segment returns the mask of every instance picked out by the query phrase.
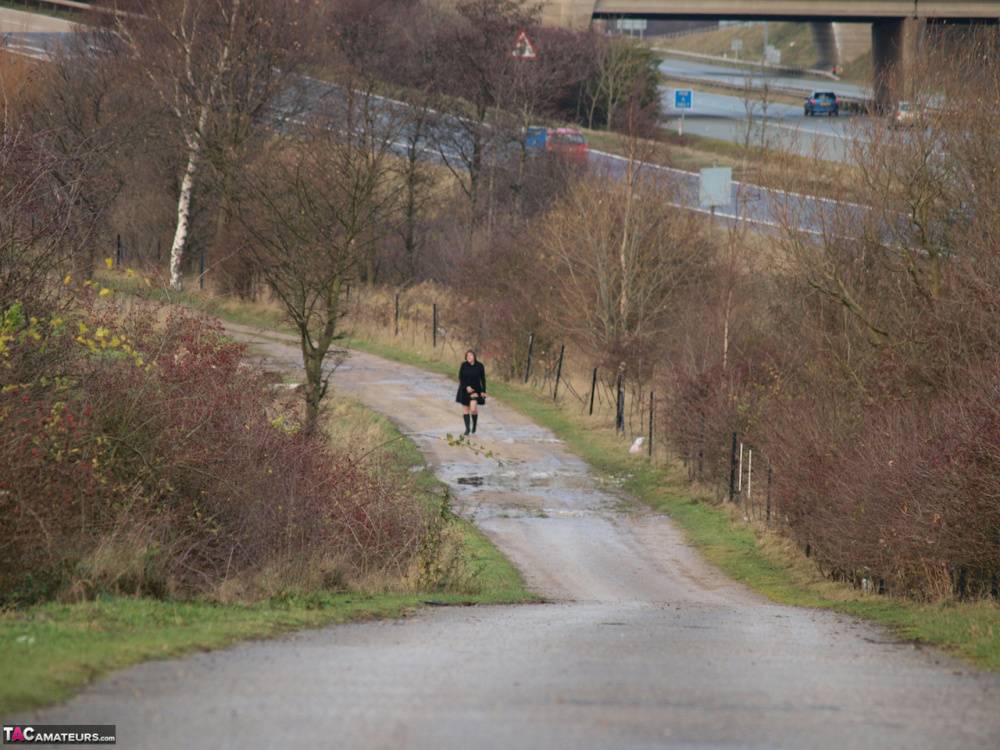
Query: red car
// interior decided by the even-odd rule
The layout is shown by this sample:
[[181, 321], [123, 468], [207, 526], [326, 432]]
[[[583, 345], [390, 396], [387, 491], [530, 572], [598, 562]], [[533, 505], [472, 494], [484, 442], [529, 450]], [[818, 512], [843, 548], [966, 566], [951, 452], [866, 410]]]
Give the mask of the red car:
[[578, 130], [571, 128], [557, 128], [548, 130], [546, 141], [546, 150], [579, 159], [585, 160], [588, 153], [588, 148], [585, 138]]

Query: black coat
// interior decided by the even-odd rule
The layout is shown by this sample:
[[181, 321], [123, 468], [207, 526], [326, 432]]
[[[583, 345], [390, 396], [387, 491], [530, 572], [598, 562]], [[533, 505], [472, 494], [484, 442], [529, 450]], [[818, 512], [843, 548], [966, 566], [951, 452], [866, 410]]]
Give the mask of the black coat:
[[480, 396], [477, 401], [480, 405], [485, 403], [486, 379], [484, 366], [478, 361], [474, 364], [470, 364], [466, 361], [461, 364], [459, 371], [459, 385], [455, 401], [465, 406], [470, 405], [469, 387]]

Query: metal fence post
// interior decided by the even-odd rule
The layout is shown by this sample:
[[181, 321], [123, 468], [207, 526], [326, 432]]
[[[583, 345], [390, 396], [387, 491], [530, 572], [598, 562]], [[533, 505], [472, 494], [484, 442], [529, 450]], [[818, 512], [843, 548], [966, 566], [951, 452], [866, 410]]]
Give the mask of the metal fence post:
[[653, 443], [654, 412], [655, 405], [654, 396], [654, 391], [650, 391], [649, 417], [648, 456], [652, 459]]
[[592, 376], [592, 384], [590, 393], [589, 414], [593, 416], [595, 394], [596, 390], [598, 368], [594, 366]]
[[434, 302], [432, 305], [432, 348], [436, 348], [437, 337], [438, 319], [437, 305]]
[[738, 468], [737, 479], [737, 491], [742, 496], [743, 489], [742, 491], [743, 483], [742, 485], [743, 474], [742, 470], [743, 466], [744, 444], [740, 441], [739, 448]]
[[554, 385], [553, 400], [557, 400], [558, 390], [563, 363], [565, 349], [565, 345], [561, 345]]
[[527, 384], [529, 380], [532, 361], [534, 334], [529, 332], [527, 355], [525, 370], [523, 379], [525, 384]]
[[699, 449], [698, 453], [697, 476], [699, 481], [703, 480], [704, 457], [705, 439], [705, 417], [703, 412], [701, 415], [701, 429]]
[[121, 237], [120, 232], [116, 236], [116, 267], [121, 267], [123, 260], [123, 249]]
[[737, 449], [738, 443], [737, 434], [734, 430], [732, 434], [731, 459], [730, 464], [729, 499], [730, 503], [735, 501], [737, 462]]
[[624, 401], [623, 378], [623, 373], [619, 372], [617, 384], [617, 400], [616, 423], [616, 431], [624, 432]]
[[394, 336], [398, 336], [399, 332], [399, 315], [400, 311], [399, 300], [399, 295], [398, 291], [395, 295], [394, 325]]
[[768, 461], [767, 476], [767, 483], [766, 506], [765, 512], [766, 520], [766, 525], [769, 526], [771, 514], [771, 499], [773, 476], [770, 461]]

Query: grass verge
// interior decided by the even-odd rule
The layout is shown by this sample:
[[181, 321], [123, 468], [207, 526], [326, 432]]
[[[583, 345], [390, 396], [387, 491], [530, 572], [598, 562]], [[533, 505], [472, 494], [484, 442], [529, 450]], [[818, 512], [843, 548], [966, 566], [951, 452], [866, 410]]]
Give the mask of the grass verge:
[[[841, 200], [853, 194], [852, 187], [857, 181], [856, 169], [847, 164], [827, 162], [810, 157], [797, 155], [776, 147], [761, 148], [689, 133], [682, 135], [661, 126], [654, 140], [640, 139], [639, 156], [650, 163], [695, 172], [705, 167], [730, 166], [735, 180], [777, 190], [786, 190], [814, 196]], [[619, 133], [583, 129], [591, 148], [620, 156], [626, 156], [626, 142]], [[753, 141], [760, 137], [755, 134]]]
[[[0, 718], [62, 701], [101, 675], [148, 659], [174, 657], [200, 650], [220, 648], [245, 639], [275, 637], [298, 628], [315, 627], [361, 619], [398, 617], [424, 604], [505, 604], [538, 601], [525, 587], [520, 574], [473, 525], [446, 512], [432, 572], [437, 583], [430, 587], [418, 580], [389, 591], [338, 593], [319, 591], [292, 593], [253, 604], [166, 601], [147, 598], [109, 596], [81, 603], [51, 603], [0, 613], [0, 661], [4, 666], [0, 689]], [[337, 398], [329, 423], [332, 442], [365, 453], [369, 448], [378, 470], [405, 475], [413, 491], [437, 509], [447, 488], [428, 470], [418, 447], [385, 418], [352, 401]], [[273, 312], [263, 307], [244, 309], [186, 294], [184, 302], [239, 322], [266, 325], [273, 322]]]

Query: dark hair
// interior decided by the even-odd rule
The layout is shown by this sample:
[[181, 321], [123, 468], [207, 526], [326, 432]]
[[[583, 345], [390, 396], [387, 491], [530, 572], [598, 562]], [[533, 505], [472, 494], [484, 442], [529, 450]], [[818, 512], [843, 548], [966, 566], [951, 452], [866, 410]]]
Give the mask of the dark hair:
[[478, 362], [478, 357], [475, 351], [470, 349], [471, 350], [467, 350], [465, 354], [465, 358], [467, 359], [468, 355], [472, 353], [475, 362]]

